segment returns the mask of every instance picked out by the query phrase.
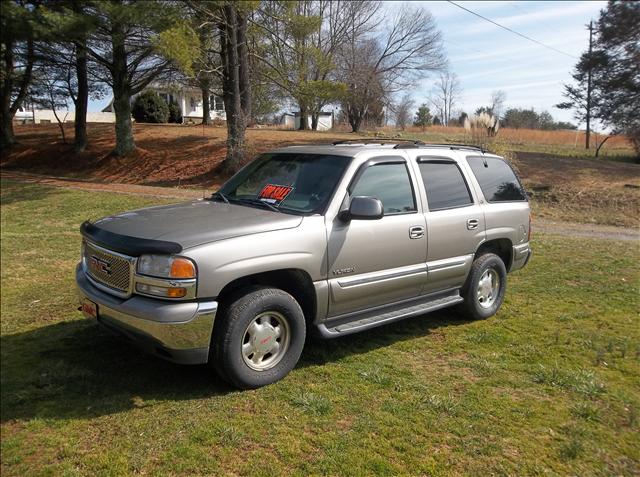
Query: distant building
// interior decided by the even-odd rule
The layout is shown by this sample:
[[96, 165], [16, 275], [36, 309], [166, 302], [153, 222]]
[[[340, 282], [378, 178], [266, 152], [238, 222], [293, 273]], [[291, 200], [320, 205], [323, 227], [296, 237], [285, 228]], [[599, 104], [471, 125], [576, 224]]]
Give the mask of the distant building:
[[[183, 119], [184, 123], [195, 122], [201, 122], [203, 118], [203, 114], [202, 93], [200, 89], [191, 87], [170, 85], [152, 84], [145, 89], [145, 91], [151, 90], [155, 92], [169, 103], [174, 103], [179, 106]], [[213, 120], [226, 120], [226, 115], [224, 105], [222, 98], [216, 95], [210, 95], [210, 118]], [[113, 99], [103, 110], [103, 112], [113, 112]], [[134, 95], [131, 99], [132, 105], [138, 95]]]
[[[300, 112], [298, 111], [293, 113], [285, 113], [281, 116], [280, 125], [285, 127], [285, 128], [298, 130], [300, 126]], [[318, 120], [318, 124], [317, 131], [327, 131], [333, 128], [333, 112], [320, 112]], [[312, 123], [312, 119], [311, 115], [307, 115], [307, 123], [308, 129], [311, 129]]]
[[[58, 123], [53, 110], [47, 109], [40, 109], [28, 106], [23, 108], [19, 108], [14, 117], [14, 122], [22, 124], [35, 124]], [[86, 119], [88, 123], [115, 123], [115, 114], [111, 112], [88, 112]], [[67, 110], [55, 110], [60, 121], [64, 123], [73, 123], [75, 120], [75, 112]]]

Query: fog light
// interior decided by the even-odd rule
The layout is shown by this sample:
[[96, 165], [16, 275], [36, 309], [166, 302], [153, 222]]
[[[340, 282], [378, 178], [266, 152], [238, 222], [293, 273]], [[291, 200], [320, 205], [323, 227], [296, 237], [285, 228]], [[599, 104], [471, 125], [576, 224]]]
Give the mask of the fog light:
[[169, 287], [169, 288], [151, 285], [142, 283], [138, 283], [136, 286], [136, 290], [140, 293], [157, 296], [163, 297], [174, 298], [181, 298], [187, 295], [187, 289], [183, 287]]

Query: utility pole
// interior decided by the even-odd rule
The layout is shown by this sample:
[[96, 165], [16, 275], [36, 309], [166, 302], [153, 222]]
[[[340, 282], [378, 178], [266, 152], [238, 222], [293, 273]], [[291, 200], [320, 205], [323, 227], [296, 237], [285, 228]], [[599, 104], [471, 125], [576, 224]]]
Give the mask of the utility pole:
[[590, 137], [591, 103], [592, 81], [592, 57], [593, 35], [593, 21], [590, 21], [589, 26], [589, 53], [588, 60], [589, 62], [587, 74], [587, 90], [586, 113], [586, 149], [590, 149]]

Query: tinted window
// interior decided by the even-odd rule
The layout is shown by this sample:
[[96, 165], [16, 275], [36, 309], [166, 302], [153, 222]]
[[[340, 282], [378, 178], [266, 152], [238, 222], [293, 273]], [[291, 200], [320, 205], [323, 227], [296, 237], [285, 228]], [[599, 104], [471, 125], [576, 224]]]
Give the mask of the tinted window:
[[377, 164], [369, 167], [364, 171], [351, 191], [351, 196], [368, 196], [376, 198], [382, 202], [385, 214], [394, 214], [415, 211], [416, 208], [411, 184], [407, 169], [405, 164]]
[[459, 168], [455, 163], [433, 162], [420, 162], [419, 167], [426, 190], [429, 210], [433, 211], [469, 205], [473, 202], [465, 181]]
[[526, 197], [518, 179], [509, 165], [502, 159], [487, 157], [468, 157], [467, 160], [478, 181], [487, 202], [518, 201], [526, 200]]

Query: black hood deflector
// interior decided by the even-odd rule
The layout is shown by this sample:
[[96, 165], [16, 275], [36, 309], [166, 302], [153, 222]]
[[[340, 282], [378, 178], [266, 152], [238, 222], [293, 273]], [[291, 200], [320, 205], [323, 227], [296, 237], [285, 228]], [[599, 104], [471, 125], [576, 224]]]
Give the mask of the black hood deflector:
[[81, 234], [89, 241], [104, 248], [130, 256], [137, 257], [144, 254], [176, 254], [182, 252], [183, 248], [179, 243], [168, 241], [135, 237], [119, 234], [102, 229], [86, 221], [80, 227]]

